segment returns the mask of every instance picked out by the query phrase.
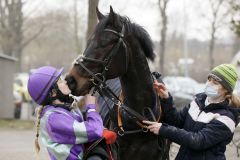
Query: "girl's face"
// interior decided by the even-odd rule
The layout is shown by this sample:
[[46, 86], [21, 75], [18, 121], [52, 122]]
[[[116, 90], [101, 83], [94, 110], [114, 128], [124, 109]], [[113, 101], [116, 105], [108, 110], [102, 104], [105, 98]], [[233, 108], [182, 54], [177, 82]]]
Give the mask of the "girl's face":
[[218, 88], [219, 97], [220, 96], [224, 96], [225, 95], [227, 91], [226, 90], [217, 80], [212, 77], [209, 77], [207, 81], [207, 85], [208, 84], [215, 86], [217, 88]]
[[65, 95], [67, 95], [71, 93], [71, 91], [68, 86], [66, 81], [64, 79], [60, 78], [59, 79], [57, 82], [58, 87], [61, 92]]

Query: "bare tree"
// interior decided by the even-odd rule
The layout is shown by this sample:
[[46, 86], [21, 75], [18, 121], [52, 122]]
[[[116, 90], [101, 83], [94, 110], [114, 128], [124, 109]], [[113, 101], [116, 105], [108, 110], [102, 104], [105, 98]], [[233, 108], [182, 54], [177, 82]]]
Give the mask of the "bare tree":
[[98, 7], [99, 0], [89, 0], [88, 3], [89, 1], [88, 6], [88, 23], [87, 34], [86, 38], [88, 39], [92, 33], [96, 24], [97, 24], [96, 9], [97, 5]]
[[1, 46], [4, 53], [8, 55], [14, 55], [14, 53], [21, 47], [13, 46], [14, 43], [19, 44], [20, 41], [21, 43], [22, 37], [22, 33], [20, 32], [22, 25], [22, 2], [20, 1], [13, 1], [9, 3], [9, 1], [8, 0], [2, 1], [4, 0], [0, 0], [0, 16], [1, 26], [0, 30], [1, 38]]
[[0, 44], [3, 52], [8, 55], [17, 57], [18, 58], [17, 71], [21, 71], [22, 55], [23, 49], [44, 30], [41, 28], [36, 34], [32, 35], [33, 36], [28, 38], [30, 39], [24, 39], [23, 26], [24, 20], [22, 10], [24, 2], [21, 0], [0, 0], [0, 36], [1, 34]]
[[167, 28], [168, 18], [166, 13], [167, 7], [169, 0], [158, 0], [159, 10], [160, 8], [161, 21], [162, 29], [161, 27], [160, 38], [161, 38], [160, 43], [160, 57], [159, 62], [160, 70], [161, 74], [164, 74], [164, 64], [165, 52], [166, 40]]
[[74, 11], [73, 15], [74, 27], [74, 31], [75, 47], [76, 53], [79, 54], [81, 53], [81, 47], [79, 37], [78, 22], [78, 8], [77, 10], [78, 4], [78, 0], [74, 0], [74, 7], [73, 5]]
[[232, 21], [231, 21], [233, 29], [237, 36], [240, 37], [240, 0], [233, 0], [230, 4], [232, 8], [233, 11], [232, 16]]
[[[39, 27], [39, 22], [43, 23], [45, 27], [43, 32], [33, 41], [24, 49], [24, 53], [23, 60], [24, 64], [22, 65], [24, 71], [28, 71], [33, 68], [44, 65], [49, 65], [49, 64], [53, 65], [57, 67], [61, 67], [70, 68], [72, 60], [76, 57], [75, 40], [73, 34], [73, 23], [72, 19], [73, 15], [68, 11], [64, 9], [59, 9], [57, 10], [52, 10], [48, 12], [42, 12], [44, 13], [39, 15], [28, 19], [26, 25], [29, 29], [25, 36], [32, 35]], [[79, 31], [83, 29], [79, 26]], [[79, 35], [79, 40], [81, 38]], [[81, 44], [81, 39], [80, 41]]]
[[211, 11], [210, 13], [212, 17], [209, 19], [210, 23], [210, 35], [209, 52], [209, 69], [210, 71], [213, 67], [215, 62], [214, 63], [214, 59], [213, 55], [216, 41], [216, 33], [225, 23], [226, 25], [226, 20], [230, 13], [230, 9], [226, 2], [228, 1], [224, 0], [209, 0], [210, 7]]

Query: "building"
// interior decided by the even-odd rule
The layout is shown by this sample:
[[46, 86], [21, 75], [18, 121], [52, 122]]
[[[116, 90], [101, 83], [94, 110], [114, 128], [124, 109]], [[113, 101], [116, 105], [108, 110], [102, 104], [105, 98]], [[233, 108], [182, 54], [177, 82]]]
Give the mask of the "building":
[[1, 74], [0, 83], [0, 118], [13, 118], [14, 108], [13, 99], [14, 101], [13, 94], [13, 78], [15, 70], [15, 63], [17, 60], [17, 59], [7, 55], [0, 53], [0, 76]]

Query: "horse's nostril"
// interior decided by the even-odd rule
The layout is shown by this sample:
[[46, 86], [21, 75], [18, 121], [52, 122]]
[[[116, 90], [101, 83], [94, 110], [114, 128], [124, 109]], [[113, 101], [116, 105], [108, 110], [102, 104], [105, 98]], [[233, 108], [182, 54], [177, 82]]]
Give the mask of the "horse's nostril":
[[68, 87], [69, 85], [70, 90], [72, 90], [73, 92], [74, 88], [76, 88], [76, 83], [75, 79], [71, 76], [66, 76], [65, 79], [67, 83]]

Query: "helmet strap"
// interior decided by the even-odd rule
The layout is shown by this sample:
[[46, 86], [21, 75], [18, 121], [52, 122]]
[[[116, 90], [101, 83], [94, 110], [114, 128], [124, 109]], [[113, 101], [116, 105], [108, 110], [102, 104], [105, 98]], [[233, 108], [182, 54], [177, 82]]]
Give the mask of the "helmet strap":
[[75, 100], [73, 98], [68, 95], [63, 94], [60, 89], [59, 89], [57, 84], [55, 83], [53, 87], [53, 90], [55, 90], [56, 96], [53, 97], [52, 95], [52, 100], [57, 100], [57, 99], [64, 103], [70, 104]]

